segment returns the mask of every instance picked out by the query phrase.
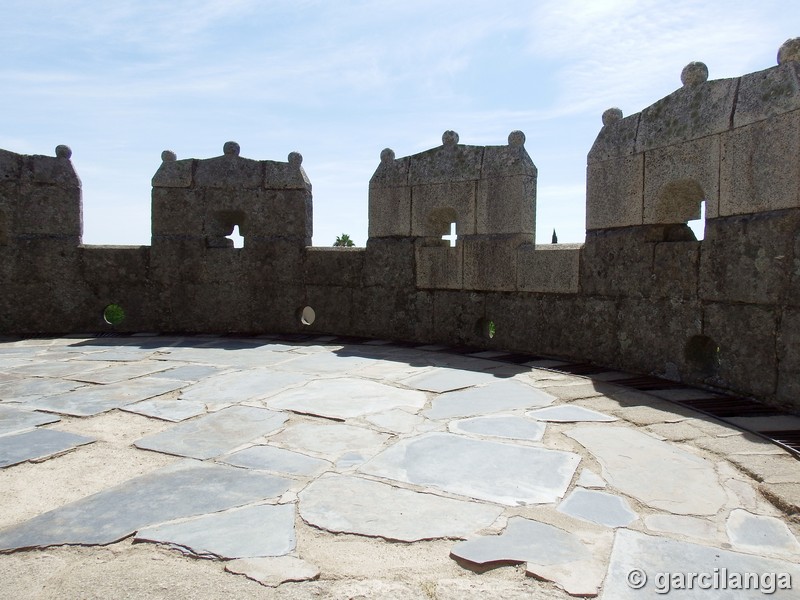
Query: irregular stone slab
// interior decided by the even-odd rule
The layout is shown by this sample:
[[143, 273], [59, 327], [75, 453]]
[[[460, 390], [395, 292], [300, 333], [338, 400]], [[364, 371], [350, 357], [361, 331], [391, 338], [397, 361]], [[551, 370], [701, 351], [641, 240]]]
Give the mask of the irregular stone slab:
[[143, 361], [130, 363], [121, 362], [104, 368], [79, 373], [68, 376], [67, 378], [90, 383], [105, 384], [117, 383], [163, 371], [169, 368], [169, 363], [157, 361]]
[[171, 379], [189, 382], [196, 382], [209, 376], [214, 375], [219, 373], [221, 369], [212, 366], [204, 365], [185, 365], [158, 372], [151, 375], [151, 377], [155, 377]]
[[564, 494], [581, 459], [575, 453], [470, 438], [444, 433], [431, 433], [399, 441], [362, 466], [359, 470], [364, 473], [414, 484], [428, 486], [470, 497], [508, 505], [529, 504], [554, 502]]
[[266, 470], [295, 475], [310, 475], [331, 466], [330, 462], [274, 446], [264, 445], [257, 445], [231, 454], [219, 460], [228, 464], [245, 468]]
[[292, 355], [285, 352], [264, 350], [249, 348], [228, 349], [211, 347], [178, 347], [167, 349], [167, 353], [159, 356], [160, 360], [177, 361], [210, 365], [220, 368], [226, 367], [246, 369], [255, 368], [261, 368], [277, 364], [292, 359]]
[[17, 433], [31, 429], [41, 425], [57, 422], [61, 419], [54, 415], [45, 413], [26, 410], [10, 405], [0, 405], [0, 436], [6, 435], [12, 433]]
[[515, 563], [530, 562], [542, 565], [565, 563], [587, 559], [591, 556], [588, 548], [578, 537], [554, 526], [519, 517], [511, 517], [504, 532], [497, 536], [484, 536], [458, 543], [451, 549], [451, 556], [479, 565], [497, 562]]
[[606, 482], [597, 474], [593, 471], [588, 469], [583, 469], [576, 483], [576, 485], [586, 488], [597, 488], [601, 489], [607, 486]]
[[494, 375], [482, 372], [437, 367], [427, 372], [401, 380], [402, 385], [419, 390], [441, 393], [465, 388], [481, 384], [489, 384], [497, 379]]
[[573, 438], [590, 451], [602, 465], [604, 478], [610, 485], [648, 505], [673, 514], [714, 515], [724, 506], [727, 496], [717, 477], [713, 464], [697, 456], [638, 431], [624, 427], [585, 426], [567, 431], [566, 435]]
[[280, 372], [269, 369], [260, 368], [223, 374], [209, 377], [200, 382], [185, 388], [181, 393], [181, 399], [198, 401], [212, 406], [216, 405], [237, 403], [253, 399], [262, 398], [272, 395], [287, 388], [307, 382], [308, 378], [300, 374]]
[[635, 521], [638, 517], [626, 500], [617, 496], [604, 492], [576, 488], [558, 507], [558, 511], [573, 517], [609, 527], [624, 527]]
[[173, 422], [178, 422], [204, 414], [206, 411], [206, 405], [201, 402], [179, 399], [152, 399], [121, 407], [121, 410]]
[[431, 409], [424, 411], [423, 415], [430, 419], [443, 419], [488, 414], [524, 408], [529, 408], [548, 405], [555, 401], [555, 397], [527, 384], [514, 380], [503, 380], [494, 382], [484, 386], [443, 394], [432, 401]]
[[139, 448], [204, 460], [221, 455], [235, 447], [279, 429], [287, 419], [286, 415], [266, 409], [247, 406], [234, 406], [200, 418], [182, 423], [167, 430], [140, 439], [134, 443]]
[[734, 509], [728, 517], [726, 524], [727, 533], [731, 542], [742, 549], [760, 553], [779, 553], [783, 552], [796, 553], [800, 552], [800, 544], [784, 522], [774, 517], [755, 515], [741, 509]]
[[35, 379], [26, 379], [10, 381], [0, 383], [0, 400], [12, 402], [27, 402], [51, 396], [63, 394], [77, 389], [87, 387], [83, 383], [53, 379], [48, 379], [39, 378]]
[[27, 377], [39, 377], [64, 378], [83, 373], [88, 373], [102, 368], [107, 365], [81, 360], [62, 360], [46, 361], [46, 359], [41, 359], [30, 364], [18, 367], [13, 370], [16, 375]]
[[319, 579], [320, 572], [318, 567], [304, 560], [290, 556], [279, 556], [275, 557], [249, 558], [230, 561], [225, 563], [225, 570], [235, 574], [240, 574], [269, 587], [275, 587], [287, 582], [298, 582]]
[[150, 349], [135, 348], [129, 347], [122, 347], [92, 352], [84, 356], [83, 360], [96, 361], [123, 362], [128, 362], [139, 361], [147, 359], [153, 355], [154, 351]]
[[[800, 579], [800, 566], [792, 563], [724, 550], [714, 547], [650, 536], [626, 529], [619, 529], [616, 534], [602, 595], [602, 600], [640, 600], [644, 598], [712, 598], [716, 600], [731, 600], [765, 598], [763, 589], [742, 589], [741, 578], [737, 587], [737, 580], [743, 573], [754, 573], [758, 575], [784, 573], [789, 575], [794, 586]], [[775, 592], [767, 597], [790, 600], [796, 597], [797, 590], [777, 589], [782, 578], [776, 577], [773, 581]], [[702, 574], [704, 578], [699, 581], [695, 578], [691, 589], [685, 589], [689, 586], [688, 573]], [[702, 583], [711, 584], [709, 589], [699, 589]], [[663, 574], [673, 574], [674, 581]], [[769, 579], [765, 576], [764, 583], [769, 584]]]
[[376, 362], [375, 359], [344, 354], [339, 354], [328, 351], [324, 351], [300, 356], [278, 365], [278, 369], [314, 375], [325, 374], [341, 374], [351, 372], [360, 368], [366, 367]]
[[532, 441], [541, 441], [545, 431], [545, 425], [521, 417], [510, 415], [491, 415], [493, 416], [478, 417], [456, 421], [449, 424], [448, 428], [453, 433], [459, 433], [476, 434], [511, 439], [518, 439]]
[[271, 440], [289, 449], [303, 453], [310, 452], [333, 462], [347, 452], [358, 452], [371, 456], [379, 451], [391, 436], [361, 427], [333, 422], [329, 423], [299, 423], [287, 426], [285, 430], [271, 438]]
[[71, 544], [109, 544], [120, 540], [149, 525], [227, 509], [277, 497], [286, 491], [292, 483], [290, 480], [259, 472], [190, 460], [184, 460], [169, 466], [130, 480], [112, 488], [58, 508], [0, 532], [0, 550]]
[[29, 401], [28, 405], [38, 409], [76, 416], [91, 416], [176, 390], [183, 386], [182, 382], [160, 379], [152, 379], [144, 377], [116, 384], [100, 385], [80, 388], [68, 393], [50, 397], [45, 397]]
[[597, 411], [574, 405], [562, 405], [560, 406], [548, 407], [533, 411], [527, 412], [526, 416], [542, 421], [553, 422], [610, 422], [619, 420], [616, 417], [610, 416]]
[[198, 556], [214, 556], [228, 559], [273, 556], [281, 556], [293, 550], [296, 543], [294, 525], [295, 513], [294, 504], [259, 505], [205, 515], [182, 522], [158, 525], [140, 529], [134, 540], [169, 544], [185, 549]]
[[706, 520], [695, 517], [679, 515], [658, 514], [645, 516], [643, 519], [646, 527], [651, 531], [677, 534], [697, 538], [709, 540], [714, 540], [720, 538], [717, 528], [714, 524]]
[[367, 416], [364, 418], [371, 423], [382, 429], [398, 433], [409, 433], [424, 422], [424, 418], [418, 415], [412, 414], [400, 409], [393, 409], [388, 411]]
[[300, 501], [299, 510], [301, 517], [308, 523], [332, 532], [355, 534], [409, 542], [426, 539], [464, 537], [477, 530], [491, 525], [502, 513], [502, 508], [479, 503], [461, 501], [399, 488], [386, 484], [351, 476], [335, 475], [317, 479], [299, 494]]
[[27, 432], [7, 435], [0, 437], [0, 469], [27, 461], [43, 459], [95, 441], [95, 439], [62, 431], [47, 429], [37, 429]]
[[335, 378], [312, 381], [303, 387], [282, 392], [271, 398], [266, 404], [272, 408], [344, 420], [350, 418], [380, 412], [402, 406], [420, 409], [425, 405], [428, 397], [422, 392], [397, 388], [372, 381], [352, 378]]

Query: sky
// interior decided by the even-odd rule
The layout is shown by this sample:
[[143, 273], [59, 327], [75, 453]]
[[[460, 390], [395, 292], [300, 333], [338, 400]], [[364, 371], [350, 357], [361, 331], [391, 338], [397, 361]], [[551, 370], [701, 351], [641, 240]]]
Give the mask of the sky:
[[146, 245], [150, 243], [150, 181], [168, 148], [181, 159], [218, 157], [228, 139], [240, 143], [242, 157], [285, 161], [290, 151], [300, 152], [314, 191], [314, 246], [329, 246], [345, 232], [361, 247], [367, 242], [368, 182], [387, 146], [400, 158], [440, 145], [443, 131], [455, 129], [464, 145], [501, 145], [513, 129], [526, 133], [526, 148], [538, 168], [536, 241], [547, 244], [555, 228], [560, 242], [583, 242], [585, 231], [585, 158], [602, 124], [601, 115], [608, 107], [619, 107], [627, 117], [679, 88], [681, 68], [693, 60], [707, 63], [711, 79], [733, 77], [775, 66], [778, 48], [787, 39], [800, 36], [800, 3], [793, 0], [410, 0], [102, 0], [4, 0], [0, 31], [0, 148], [23, 154], [53, 154], [56, 145], [67, 144], [83, 186], [84, 244]]

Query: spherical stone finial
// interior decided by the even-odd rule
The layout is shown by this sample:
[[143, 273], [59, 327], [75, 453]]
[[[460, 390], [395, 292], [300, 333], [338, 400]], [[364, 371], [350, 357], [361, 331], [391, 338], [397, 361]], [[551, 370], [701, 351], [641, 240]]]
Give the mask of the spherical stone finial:
[[164, 150], [161, 155], [162, 162], [173, 162], [177, 160], [177, 156], [176, 153], [170, 150]]
[[297, 168], [301, 166], [303, 159], [302, 155], [298, 152], [294, 151], [289, 153], [287, 159], [290, 166]]
[[448, 146], [452, 146], [457, 144], [459, 140], [459, 136], [456, 132], [451, 130], [448, 130], [443, 133], [442, 137], [442, 141], [443, 145]]
[[708, 81], [708, 68], [705, 63], [697, 61], [690, 63], [684, 67], [681, 73], [681, 81], [684, 86], [693, 86]]
[[513, 147], [520, 147], [524, 146], [526, 139], [525, 133], [519, 130], [513, 130], [508, 136], [508, 144]]
[[778, 52], [777, 60], [779, 65], [792, 61], [796, 62], [800, 62], [800, 37], [792, 38], [782, 44]]
[[55, 153], [58, 158], [70, 159], [72, 155], [72, 150], [66, 145], [58, 145], [55, 149]]
[[229, 156], [239, 156], [240, 152], [240, 145], [233, 141], [227, 141], [223, 147], [223, 151], [224, 155]]
[[380, 156], [381, 163], [389, 163], [395, 159], [395, 152], [390, 148], [386, 148], [381, 151]]
[[604, 126], [610, 125], [622, 119], [623, 118], [623, 114], [622, 110], [616, 107], [612, 107], [603, 112], [602, 117], [602, 122]]

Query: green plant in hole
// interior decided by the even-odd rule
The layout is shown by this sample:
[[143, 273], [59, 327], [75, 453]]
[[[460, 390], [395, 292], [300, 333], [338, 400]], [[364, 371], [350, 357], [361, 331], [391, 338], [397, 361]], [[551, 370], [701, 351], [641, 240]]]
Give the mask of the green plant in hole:
[[488, 326], [488, 334], [489, 338], [493, 338], [495, 336], [496, 332], [496, 327], [494, 322], [493, 321], [489, 321]]
[[105, 322], [113, 326], [119, 325], [125, 318], [125, 313], [121, 306], [117, 304], [110, 304], [103, 310], [103, 318]]

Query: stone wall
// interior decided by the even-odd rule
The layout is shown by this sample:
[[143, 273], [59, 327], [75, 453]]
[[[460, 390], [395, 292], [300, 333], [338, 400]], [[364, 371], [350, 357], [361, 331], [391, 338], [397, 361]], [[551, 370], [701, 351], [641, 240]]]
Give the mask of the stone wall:
[[[153, 179], [151, 246], [133, 247], [82, 246], [80, 183], [65, 146], [58, 146], [55, 158], [0, 152], [0, 334], [96, 332], [324, 333], [484, 347], [580, 360], [727, 390], [800, 409], [800, 69], [800, 42], [792, 39], [781, 48], [777, 67], [733, 79], [708, 81], [705, 65], [693, 62], [684, 69], [681, 88], [641, 112], [624, 118], [618, 109], [609, 109], [588, 158], [586, 242], [578, 245], [535, 245], [536, 167], [526, 151], [523, 132], [512, 131], [505, 146], [460, 145], [456, 132], [444, 132], [442, 146], [405, 158], [384, 149], [369, 188], [369, 239], [365, 248], [313, 248], [311, 186], [296, 152], [283, 162], [243, 159], [237, 144], [228, 141], [220, 158], [179, 160], [167, 150]], [[685, 223], [698, 217], [705, 202], [705, 238], [699, 242]], [[109, 324], [103, 310], [113, 303], [125, 309], [125, 320]], [[236, 249], [228, 237], [237, 226], [245, 247]]]

